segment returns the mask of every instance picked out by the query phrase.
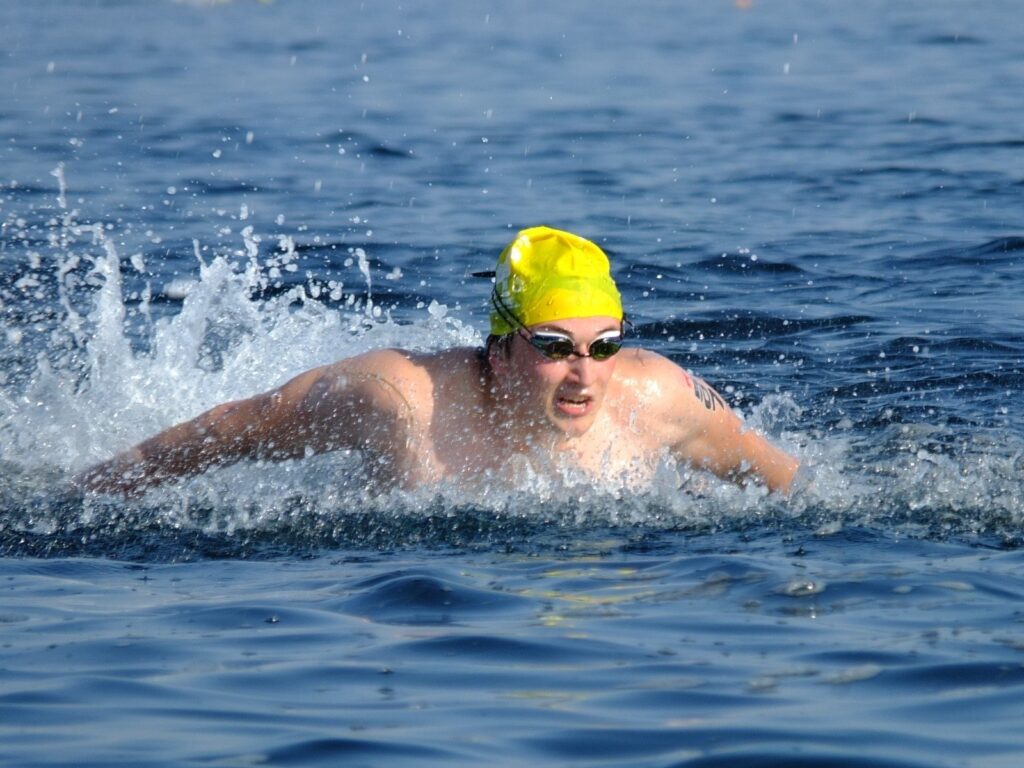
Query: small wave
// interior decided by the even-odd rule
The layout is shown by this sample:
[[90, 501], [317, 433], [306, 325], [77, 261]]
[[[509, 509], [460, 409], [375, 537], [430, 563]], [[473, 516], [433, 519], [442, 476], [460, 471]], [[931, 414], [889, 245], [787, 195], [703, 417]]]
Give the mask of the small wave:
[[789, 750], [746, 752], [697, 758], [674, 764], [671, 768], [730, 768], [739, 764], [746, 768], [776, 768], [781, 765], [790, 768], [925, 768], [925, 764], [901, 759], [872, 758], [866, 757], [857, 749], [850, 754], [839, 754], [834, 750], [822, 750], [809, 745], [802, 748], [800, 754], [796, 755]]
[[1015, 254], [1019, 251], [1024, 250], [1024, 237], [1018, 236], [1009, 236], [992, 240], [978, 245], [944, 248], [924, 253], [920, 258], [929, 260], [934, 263], [943, 264], [951, 260], [957, 263], [972, 264], [984, 257]]
[[408, 759], [425, 760], [455, 764], [461, 760], [462, 755], [448, 749], [398, 741], [392, 738], [383, 739], [334, 737], [303, 740], [268, 750], [259, 760], [268, 764], [285, 766], [292, 765], [308, 766], [344, 763], [349, 761], [378, 760], [385, 762]]
[[460, 617], [507, 610], [523, 602], [517, 596], [467, 587], [455, 581], [445, 581], [430, 573], [414, 573], [392, 572], [383, 577], [375, 577], [370, 584], [355, 584], [356, 595], [344, 601], [342, 608], [349, 614], [372, 616], [375, 621], [410, 625], [423, 624], [449, 624], [455, 615]]
[[985, 39], [969, 34], [957, 34], [930, 35], [920, 39], [921, 44], [928, 45], [944, 46], [953, 45], [982, 45], [986, 43]]

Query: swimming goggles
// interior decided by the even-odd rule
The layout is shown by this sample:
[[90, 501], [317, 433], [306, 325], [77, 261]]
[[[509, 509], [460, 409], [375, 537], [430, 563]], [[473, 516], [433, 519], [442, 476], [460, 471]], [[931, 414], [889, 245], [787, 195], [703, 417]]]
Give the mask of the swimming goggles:
[[596, 338], [588, 344], [588, 352], [584, 353], [577, 350], [575, 341], [570, 337], [564, 334], [546, 331], [534, 332], [520, 330], [519, 334], [544, 357], [549, 360], [558, 361], [565, 360], [574, 355], [581, 358], [591, 358], [598, 362], [606, 360], [618, 353], [622, 346], [623, 337], [621, 331], [611, 331]]

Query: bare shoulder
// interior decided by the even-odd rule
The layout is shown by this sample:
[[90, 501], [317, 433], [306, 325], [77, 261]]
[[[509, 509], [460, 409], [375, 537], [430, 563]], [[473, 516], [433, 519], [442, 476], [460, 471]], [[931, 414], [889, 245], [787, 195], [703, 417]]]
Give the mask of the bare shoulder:
[[348, 381], [355, 386], [364, 381], [385, 380], [394, 385], [416, 386], [426, 373], [421, 362], [414, 353], [396, 348], [386, 348], [374, 350], [355, 356], [340, 360], [322, 369], [325, 375]]
[[316, 396], [329, 399], [340, 398], [356, 398], [381, 410], [409, 409], [411, 404], [429, 395], [433, 382], [433, 377], [423, 357], [404, 350], [391, 348], [374, 350], [355, 356], [343, 359], [304, 374], [310, 377], [311, 392]]
[[310, 372], [323, 394], [355, 396], [375, 403], [380, 409], [391, 410], [399, 406], [407, 411], [416, 411], [430, 404], [438, 390], [450, 388], [477, 376], [475, 350], [459, 348], [430, 353], [413, 352], [400, 349], [391, 348], [376, 350], [341, 360]]
[[646, 349], [632, 349], [621, 355], [616, 372], [619, 400], [639, 412], [649, 423], [651, 428], [666, 433], [666, 438], [675, 441], [685, 439], [693, 433], [706, 429], [709, 421], [732, 420], [737, 418], [720, 395], [702, 379], [661, 354]]
[[694, 397], [703, 382], [680, 366], [661, 354], [645, 349], [629, 349], [619, 355], [615, 377], [619, 385], [622, 396], [636, 399], [638, 403], [650, 408], [656, 408], [682, 397]]
[[763, 436], [747, 428], [719, 394], [703, 380], [659, 354], [636, 349], [625, 356], [616, 372], [619, 380], [621, 402], [632, 402], [631, 408], [643, 416], [647, 429], [658, 436], [679, 458], [693, 465], [707, 469], [720, 476], [737, 480], [750, 477], [774, 490], [788, 490], [798, 466], [797, 460], [769, 443]]

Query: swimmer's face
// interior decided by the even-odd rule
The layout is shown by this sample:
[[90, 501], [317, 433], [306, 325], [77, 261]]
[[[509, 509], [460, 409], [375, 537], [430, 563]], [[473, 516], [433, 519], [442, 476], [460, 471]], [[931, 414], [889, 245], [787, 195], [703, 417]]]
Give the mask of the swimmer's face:
[[[520, 416], [536, 423], [545, 423], [568, 437], [583, 435], [593, 424], [603, 405], [608, 386], [616, 365], [616, 355], [600, 360], [575, 354], [561, 360], [550, 360], [520, 335], [513, 335], [509, 353], [509, 378], [514, 388], [513, 393]], [[570, 337], [577, 353], [591, 354], [590, 345], [599, 339], [614, 336], [621, 331], [621, 321], [610, 317], [589, 317], [554, 321], [529, 327], [527, 332], [535, 334], [554, 334]]]

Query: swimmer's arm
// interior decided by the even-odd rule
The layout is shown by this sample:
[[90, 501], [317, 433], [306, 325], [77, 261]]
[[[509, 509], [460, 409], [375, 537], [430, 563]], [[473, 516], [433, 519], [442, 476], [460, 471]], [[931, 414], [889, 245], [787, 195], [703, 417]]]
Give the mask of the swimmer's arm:
[[171, 427], [128, 450], [83, 472], [75, 480], [80, 487], [97, 492], [132, 495], [174, 478], [197, 475], [213, 467], [227, 465], [243, 459], [281, 460], [346, 448], [361, 448], [387, 440], [400, 406], [394, 388], [384, 384], [384, 379], [356, 363], [344, 362], [302, 373], [278, 389], [246, 399], [219, 405], [193, 419]]
[[746, 426], [738, 416], [728, 407], [723, 398], [701, 379], [686, 374], [688, 389], [684, 394], [690, 427], [688, 437], [675, 447], [677, 455], [694, 465], [706, 469], [723, 478], [738, 482], [750, 480], [762, 484], [772, 491], [786, 493], [790, 490], [799, 465], [798, 460], [772, 444], [756, 431]]

